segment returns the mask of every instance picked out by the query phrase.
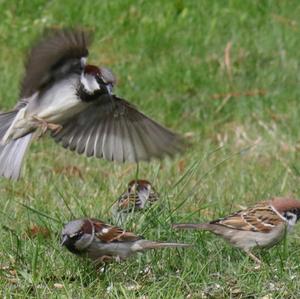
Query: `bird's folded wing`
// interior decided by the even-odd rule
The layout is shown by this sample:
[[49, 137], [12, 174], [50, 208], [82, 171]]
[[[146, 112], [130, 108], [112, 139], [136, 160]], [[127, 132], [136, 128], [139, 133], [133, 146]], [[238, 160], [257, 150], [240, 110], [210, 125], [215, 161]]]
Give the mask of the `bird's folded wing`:
[[89, 157], [94, 156], [98, 158], [103, 158], [107, 160], [123, 162], [130, 162], [147, 161], [152, 158], [161, 158], [166, 155], [172, 156], [177, 152], [183, 149], [183, 141], [181, 137], [160, 125], [146, 116], [126, 101], [115, 96], [104, 95], [94, 104], [85, 109], [83, 112], [75, 116], [63, 124], [63, 129], [59, 132], [52, 135], [57, 142], [61, 143], [63, 147], [67, 148], [80, 154], [84, 154]]
[[79, 30], [56, 30], [58, 31], [53, 31], [35, 45], [29, 53], [25, 67], [25, 74], [22, 82], [21, 91], [21, 98], [27, 98], [33, 95], [37, 91], [41, 90], [54, 81], [63, 77], [71, 72], [81, 72], [83, 65], [81, 58], [88, 56], [88, 46], [90, 43], [90, 38], [86, 32]]
[[101, 241], [102, 242], [109, 243], [114, 242], [118, 242], [135, 241], [140, 239], [141, 237], [137, 236], [131, 232], [127, 232], [120, 228], [106, 224], [101, 221], [94, 219], [92, 219], [92, 220], [94, 227], [95, 233], [95, 237]]
[[240, 211], [227, 217], [213, 221], [210, 223], [225, 226], [229, 228], [238, 230], [259, 232], [263, 233], [267, 233], [271, 231], [274, 227], [284, 222], [269, 205], [257, 205], [254, 207], [246, 210]]

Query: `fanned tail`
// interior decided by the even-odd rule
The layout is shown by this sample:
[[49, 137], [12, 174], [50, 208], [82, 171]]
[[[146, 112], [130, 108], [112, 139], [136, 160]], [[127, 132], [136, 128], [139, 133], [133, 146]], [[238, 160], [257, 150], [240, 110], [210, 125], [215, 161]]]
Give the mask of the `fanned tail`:
[[8, 141], [7, 143], [1, 143], [3, 138], [13, 122], [19, 110], [15, 110], [13, 111], [0, 114], [0, 176], [3, 176], [10, 179], [17, 180], [20, 176], [22, 166], [24, 158], [31, 141], [32, 137], [32, 132], [26, 135], [17, 139]]

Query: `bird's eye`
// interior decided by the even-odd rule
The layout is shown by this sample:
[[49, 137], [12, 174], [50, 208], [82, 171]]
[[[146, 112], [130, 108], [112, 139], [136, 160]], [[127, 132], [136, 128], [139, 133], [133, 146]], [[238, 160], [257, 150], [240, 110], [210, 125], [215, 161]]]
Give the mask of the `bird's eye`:
[[103, 84], [104, 83], [105, 84], [106, 83], [102, 76], [98, 74], [97, 76], [96, 74], [96, 79], [99, 84]]

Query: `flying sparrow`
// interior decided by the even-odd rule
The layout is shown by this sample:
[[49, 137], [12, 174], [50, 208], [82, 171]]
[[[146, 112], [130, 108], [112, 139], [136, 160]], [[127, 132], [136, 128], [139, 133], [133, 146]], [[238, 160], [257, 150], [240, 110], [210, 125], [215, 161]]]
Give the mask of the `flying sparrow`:
[[67, 247], [68, 250], [73, 253], [79, 255], [86, 256], [95, 262], [100, 263], [112, 260], [124, 260], [137, 252], [141, 252], [149, 249], [166, 248], [189, 247], [189, 244], [175, 243], [165, 243], [146, 240], [139, 236], [138, 236], [131, 232], [124, 231], [123, 229], [106, 224], [99, 220], [91, 218], [86, 218], [84, 219], [75, 220], [66, 224], [61, 233], [61, 244]]
[[286, 231], [290, 231], [292, 227], [296, 224], [300, 216], [300, 201], [295, 199], [278, 197], [270, 200], [261, 202], [250, 208], [243, 210], [241, 210], [229, 216], [212, 221], [208, 223], [198, 224], [173, 224], [173, 228], [180, 229], [190, 228], [195, 229], [206, 230], [222, 237], [233, 245], [245, 251], [247, 255], [257, 263], [260, 264], [261, 262], [258, 258], [251, 253], [251, 249], [255, 247], [264, 247], [269, 248], [273, 246], [283, 239]]
[[19, 178], [22, 164], [26, 152], [33, 138], [41, 135], [48, 130], [52, 131], [52, 138], [64, 147], [88, 157], [92, 156], [112, 161], [129, 162], [147, 161], [151, 158], [161, 158], [166, 155], [171, 156], [182, 149], [183, 142], [180, 137], [149, 118], [128, 102], [113, 94], [113, 88], [116, 83], [115, 77], [107, 68], [86, 64], [90, 39], [86, 32], [79, 30], [58, 30], [47, 36], [37, 43], [30, 51], [26, 65], [19, 101], [12, 111], [0, 114], [0, 176], [15, 179]]

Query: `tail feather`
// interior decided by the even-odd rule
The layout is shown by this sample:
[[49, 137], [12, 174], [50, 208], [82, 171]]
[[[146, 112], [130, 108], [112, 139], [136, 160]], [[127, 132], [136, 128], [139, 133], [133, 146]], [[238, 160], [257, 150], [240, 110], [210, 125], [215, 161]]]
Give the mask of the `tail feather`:
[[29, 147], [32, 137], [32, 132], [20, 138], [11, 141], [6, 144], [0, 146], [0, 175], [10, 179], [17, 180], [20, 176], [22, 166], [25, 155]]
[[168, 248], [184, 248], [193, 246], [191, 244], [181, 243], [160, 242], [157, 242], [146, 240], [141, 240], [137, 243], [136, 244], [136, 251], [139, 251], [151, 249]]
[[198, 229], [207, 230], [209, 229], [209, 225], [207, 223], [197, 224], [181, 223], [183, 224], [173, 224], [172, 227], [174, 229]]
[[13, 110], [13, 111], [2, 113], [0, 113], [0, 142], [11, 125], [19, 111], [20, 110]]
[[17, 139], [6, 142], [1, 144], [1, 142], [7, 131], [10, 127], [19, 111], [18, 109], [13, 111], [0, 114], [0, 176], [3, 176], [10, 179], [17, 180], [20, 176], [22, 166], [24, 158], [31, 141], [32, 137], [32, 133], [26, 135]]

